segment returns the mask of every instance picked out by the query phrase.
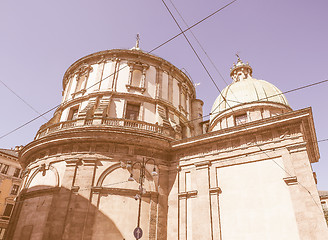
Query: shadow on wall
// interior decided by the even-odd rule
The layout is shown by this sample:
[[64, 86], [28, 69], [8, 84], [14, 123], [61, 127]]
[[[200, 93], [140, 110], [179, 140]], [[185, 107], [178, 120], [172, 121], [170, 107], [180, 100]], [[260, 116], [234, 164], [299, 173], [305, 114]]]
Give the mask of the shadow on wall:
[[[85, 239], [95, 239], [99, 240], [104, 239], [113, 239], [117, 240], [124, 239], [123, 235], [112, 220], [104, 214], [86, 198], [71, 190], [64, 188], [44, 186], [43, 190], [40, 186], [29, 188], [29, 192], [21, 192], [20, 196], [17, 198], [17, 202], [11, 218], [5, 239], [17, 239], [21, 240], [40, 239], [54, 240], [63, 239], [74, 239], [78, 240]], [[130, 233], [132, 235], [133, 228]]]

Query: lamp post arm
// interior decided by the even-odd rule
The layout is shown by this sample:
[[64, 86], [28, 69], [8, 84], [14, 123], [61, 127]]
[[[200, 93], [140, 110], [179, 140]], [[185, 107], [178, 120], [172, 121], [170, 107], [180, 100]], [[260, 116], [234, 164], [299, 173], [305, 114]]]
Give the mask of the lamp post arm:
[[145, 166], [146, 166], [148, 162], [152, 161], [155, 167], [155, 160], [151, 158], [149, 159], [145, 162]]

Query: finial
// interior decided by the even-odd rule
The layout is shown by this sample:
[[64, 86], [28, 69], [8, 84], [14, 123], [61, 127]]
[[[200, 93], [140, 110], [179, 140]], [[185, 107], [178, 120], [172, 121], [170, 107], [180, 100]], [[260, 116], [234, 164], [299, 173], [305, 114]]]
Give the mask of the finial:
[[252, 69], [248, 62], [246, 64], [240, 59], [239, 52], [238, 51], [235, 55], [238, 57], [237, 63], [233, 63], [233, 67], [230, 70], [230, 75], [234, 81], [235, 82], [237, 82], [241, 80], [246, 79], [249, 77], [252, 77]]
[[240, 56], [239, 58], [238, 51], [235, 55], [237, 56], [238, 60], [239, 62], [240, 60]]
[[136, 43], [135, 48], [138, 49], [139, 49], [140, 36], [139, 33], [136, 35]]

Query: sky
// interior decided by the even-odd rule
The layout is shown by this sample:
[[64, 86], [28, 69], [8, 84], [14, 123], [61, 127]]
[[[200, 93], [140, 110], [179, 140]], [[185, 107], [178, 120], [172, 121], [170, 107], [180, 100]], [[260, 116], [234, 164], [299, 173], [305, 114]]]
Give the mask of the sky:
[[[136, 34], [140, 33], [140, 48], [147, 52], [179, 33], [179, 29], [166, 9], [161, 0], [131, 0], [119, 1], [97, 0], [58, 0], [54, 1], [34, 0], [1, 0], [0, 5], [0, 70], [0, 97], [1, 103], [0, 137], [30, 121], [32, 122], [0, 139], [0, 148], [12, 148], [18, 145], [24, 145], [32, 141], [39, 127], [52, 117], [53, 111], [33, 121], [38, 116], [61, 103], [62, 77], [67, 68], [78, 59], [94, 52], [111, 49], [129, 49], [135, 45]], [[299, 0], [238, 0], [191, 30], [201, 44], [202, 49], [189, 31], [187, 36], [207, 68], [214, 80], [221, 90], [232, 81], [229, 76], [232, 64], [237, 60], [236, 53], [253, 68], [253, 78], [263, 79], [275, 85], [283, 92], [316, 82], [328, 79], [327, 14], [328, 2], [324, 0], [311, 1]], [[183, 36], [180, 36], [151, 53], [163, 58], [189, 74], [196, 85], [197, 97], [204, 101], [204, 115], [209, 113], [213, 103], [219, 93]], [[318, 140], [328, 139], [327, 126], [328, 82], [322, 84], [289, 93], [285, 95], [293, 110], [312, 107], [316, 132]], [[187, 27], [174, 9], [176, 8], [187, 24], [192, 25], [230, 2], [215, 0], [164, 0], [183, 29]], [[317, 173], [319, 190], [328, 190], [328, 140], [319, 143], [321, 157], [318, 163], [313, 164], [313, 170]]]

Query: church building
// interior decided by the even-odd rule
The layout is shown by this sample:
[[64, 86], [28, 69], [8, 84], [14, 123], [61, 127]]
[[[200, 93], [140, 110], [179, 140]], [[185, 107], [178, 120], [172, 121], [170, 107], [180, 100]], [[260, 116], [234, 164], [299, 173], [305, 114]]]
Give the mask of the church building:
[[6, 239], [17, 240], [82, 240], [129, 240], [138, 239], [161, 240], [269, 240], [328, 239], [328, 232], [316, 185], [316, 180], [311, 165], [320, 159], [311, 108], [293, 110], [280, 90], [268, 81], [254, 79], [252, 67], [240, 59], [231, 68], [232, 83], [220, 93], [213, 105], [209, 121], [203, 121], [202, 100], [196, 98], [195, 87], [186, 74], [164, 59], [141, 50], [138, 45], [130, 50], [115, 49], [93, 53], [78, 60], [69, 67], [63, 78], [62, 102], [55, 112], [53, 118], [39, 129], [33, 141], [22, 148], [19, 154], [20, 163], [25, 167], [23, 182], [6, 235]]

